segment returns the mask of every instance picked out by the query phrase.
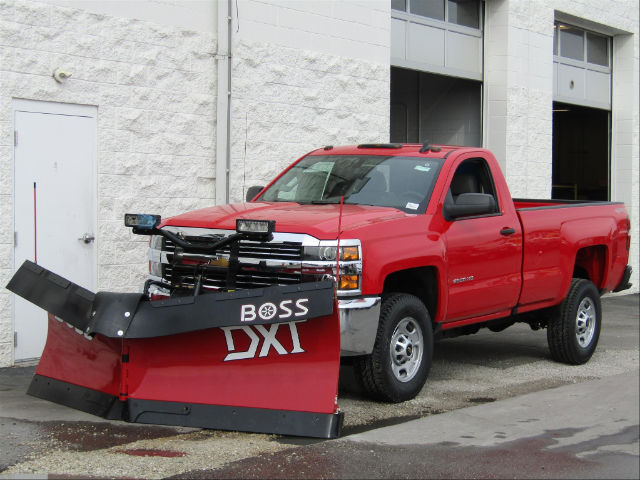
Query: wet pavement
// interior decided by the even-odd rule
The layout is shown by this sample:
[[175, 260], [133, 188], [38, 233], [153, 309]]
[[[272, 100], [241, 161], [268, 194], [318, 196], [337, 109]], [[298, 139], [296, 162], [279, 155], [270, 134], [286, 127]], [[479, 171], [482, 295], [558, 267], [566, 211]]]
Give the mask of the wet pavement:
[[[638, 295], [604, 297], [603, 302], [604, 318], [599, 348], [589, 364], [571, 367], [550, 360], [545, 331], [533, 332], [525, 325], [516, 325], [501, 333], [487, 332], [437, 342], [432, 370], [426, 386], [416, 399], [395, 406], [365, 400], [349, 382], [349, 367], [343, 368], [339, 402], [346, 416], [343, 438], [331, 441], [112, 422], [25, 395], [35, 366], [0, 369], [0, 478], [276, 478], [413, 478], [417, 477], [502, 478], [638, 478]], [[506, 413], [511, 410], [514, 417], [509, 422]]]
[[[638, 479], [638, 455], [609, 453], [594, 455], [588, 459], [579, 459], [572, 449], [552, 449], [556, 437], [565, 434], [561, 429], [536, 437], [508, 442], [498, 447], [457, 447], [444, 444], [424, 446], [420, 445], [385, 446], [373, 444], [357, 446], [343, 442], [327, 443], [311, 447], [303, 451], [285, 452], [238, 462], [218, 470], [191, 471], [172, 478], [229, 478], [261, 479], [266, 478], [325, 478], [329, 479], [388, 478], [594, 478]], [[620, 438], [629, 443], [639, 435], [636, 428], [621, 433]]]
[[2, 401], [1, 411], [5, 412], [10, 409], [15, 413], [29, 411], [28, 415], [17, 415], [13, 418], [0, 416], [0, 473], [9, 466], [29, 458], [35, 457], [56, 449], [75, 451], [93, 451], [130, 443], [137, 440], [160, 438], [181, 433], [192, 429], [175, 429], [168, 427], [126, 424], [121, 422], [110, 422], [94, 416], [86, 414], [30, 397], [25, 394], [35, 370], [35, 366], [0, 369], [0, 397]]
[[230, 464], [221, 469], [187, 472], [174, 478], [482, 478], [640, 478], [639, 445], [638, 370], [599, 380], [542, 391], [485, 405], [458, 410], [306, 447], [255, 457]]

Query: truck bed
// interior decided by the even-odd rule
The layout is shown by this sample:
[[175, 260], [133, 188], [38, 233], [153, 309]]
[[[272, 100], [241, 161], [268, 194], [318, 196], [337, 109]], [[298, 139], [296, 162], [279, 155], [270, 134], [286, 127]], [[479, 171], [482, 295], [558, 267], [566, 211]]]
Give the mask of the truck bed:
[[628, 220], [622, 202], [516, 199], [514, 203], [522, 226], [523, 236], [523, 282], [520, 300], [520, 311], [527, 311], [557, 304], [566, 296], [572, 276], [587, 276], [601, 290], [614, 290], [626, 266], [628, 242]]

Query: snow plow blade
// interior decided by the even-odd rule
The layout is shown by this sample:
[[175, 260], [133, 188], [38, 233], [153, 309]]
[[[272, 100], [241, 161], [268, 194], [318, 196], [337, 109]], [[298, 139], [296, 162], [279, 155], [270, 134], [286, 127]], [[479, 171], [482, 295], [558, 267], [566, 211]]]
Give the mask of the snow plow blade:
[[332, 281], [323, 281], [150, 301], [142, 294], [100, 292], [95, 294], [27, 260], [7, 285], [8, 289], [49, 312], [47, 342], [28, 394], [106, 418], [132, 422], [326, 438], [339, 437], [343, 416], [337, 404], [340, 345], [339, 319]]

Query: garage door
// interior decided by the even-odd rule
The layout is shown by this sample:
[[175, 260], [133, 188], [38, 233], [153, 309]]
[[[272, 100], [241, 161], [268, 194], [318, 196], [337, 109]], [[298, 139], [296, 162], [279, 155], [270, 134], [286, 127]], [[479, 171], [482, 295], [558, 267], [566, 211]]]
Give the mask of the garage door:
[[611, 108], [611, 38], [603, 35], [560, 22], [556, 22], [554, 28], [554, 101], [608, 110]]
[[558, 199], [589, 200], [610, 200], [611, 82], [611, 37], [561, 22], [556, 22], [554, 26], [554, 76], [552, 197]]
[[480, 146], [482, 137], [482, 86], [483, 68], [482, 61], [483, 27], [482, 1], [477, 0], [391, 0], [391, 124], [390, 138], [392, 142], [425, 142]]
[[391, 65], [393, 66], [480, 81], [482, 80], [482, 3], [478, 0], [432, 0], [427, 2], [420, 0], [392, 0], [391, 21]]

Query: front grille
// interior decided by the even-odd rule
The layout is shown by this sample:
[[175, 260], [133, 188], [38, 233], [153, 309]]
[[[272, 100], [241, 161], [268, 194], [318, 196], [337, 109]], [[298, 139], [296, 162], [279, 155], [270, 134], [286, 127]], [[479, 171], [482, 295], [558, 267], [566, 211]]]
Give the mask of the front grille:
[[[239, 242], [239, 253], [240, 257], [247, 257], [261, 259], [273, 259], [302, 261], [302, 246], [300, 242], [267, 243], [244, 240]], [[213, 242], [216, 238], [187, 237], [186, 240], [193, 243]], [[170, 240], [164, 238], [164, 244], [163, 249], [172, 254], [176, 247]], [[217, 255], [229, 255], [230, 249], [228, 245], [216, 252]], [[200, 253], [198, 249], [194, 248], [193, 250], [185, 251], [185, 253]]]
[[[260, 242], [241, 240], [238, 246], [239, 267], [235, 276], [235, 288], [239, 289], [256, 288], [277, 285], [295, 284], [303, 281], [301, 268], [302, 256], [302, 244], [298, 242]], [[202, 275], [201, 281], [203, 289], [228, 289], [228, 262], [230, 254], [230, 246], [225, 246], [214, 254], [208, 253], [196, 247], [184, 251], [185, 260], [180, 263], [174, 261], [175, 245], [165, 237], [162, 249], [166, 252], [168, 262], [163, 269], [163, 279], [174, 287], [183, 288], [192, 288], [198, 273]], [[192, 243], [198, 243], [215, 241], [216, 237], [187, 237], [186, 240]]]

